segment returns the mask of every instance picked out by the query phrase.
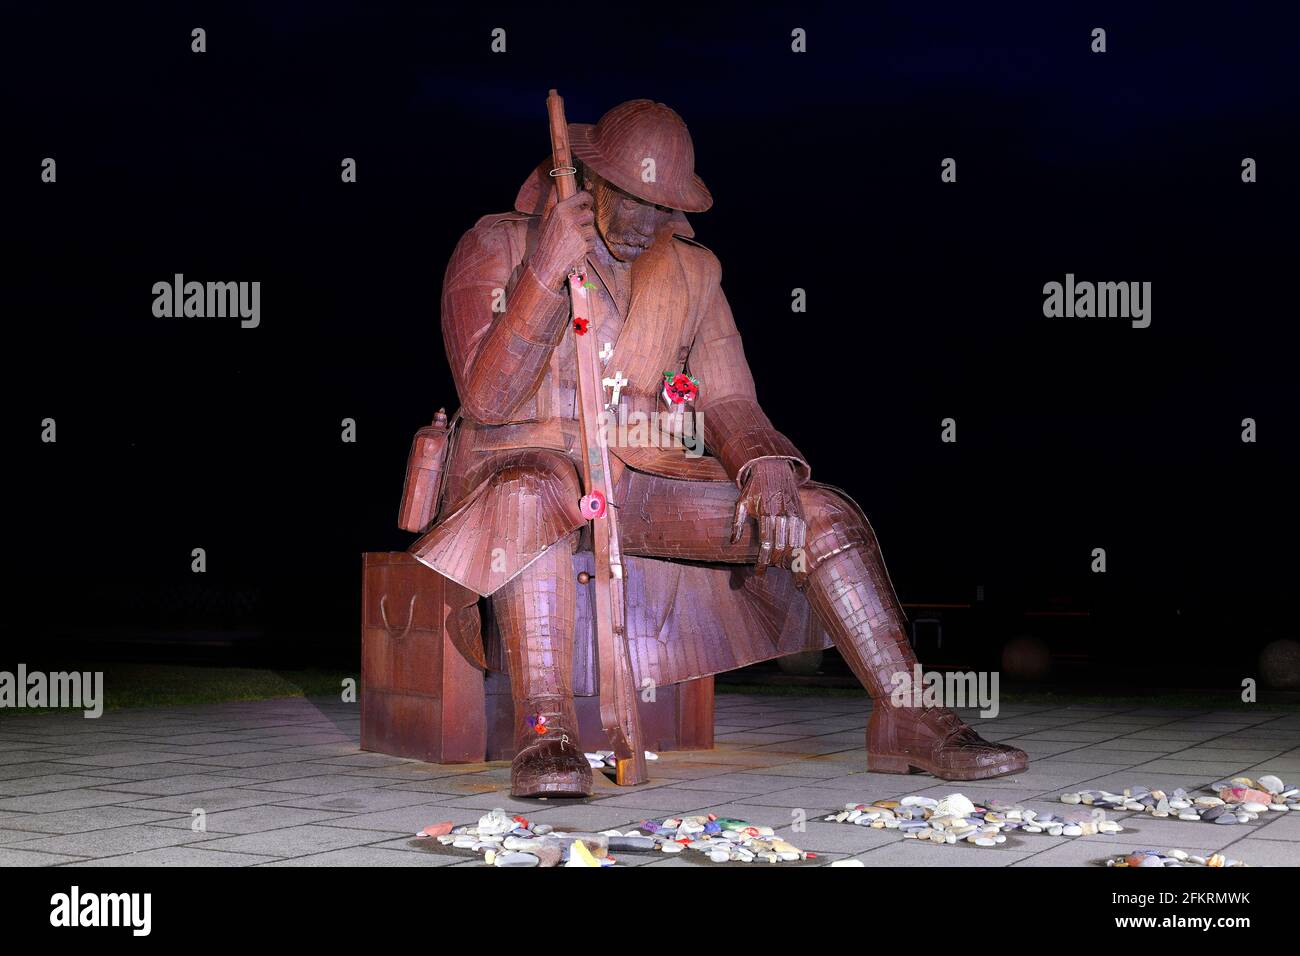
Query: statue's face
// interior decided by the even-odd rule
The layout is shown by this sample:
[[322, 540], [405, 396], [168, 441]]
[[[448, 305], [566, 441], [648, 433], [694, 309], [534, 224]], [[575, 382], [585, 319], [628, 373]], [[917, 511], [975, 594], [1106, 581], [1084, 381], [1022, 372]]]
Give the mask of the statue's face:
[[600, 236], [613, 256], [620, 261], [631, 262], [638, 258], [653, 242], [658, 230], [666, 224], [674, 213], [671, 209], [641, 200], [612, 185], [594, 174], [588, 173], [586, 185], [593, 196], [595, 223]]

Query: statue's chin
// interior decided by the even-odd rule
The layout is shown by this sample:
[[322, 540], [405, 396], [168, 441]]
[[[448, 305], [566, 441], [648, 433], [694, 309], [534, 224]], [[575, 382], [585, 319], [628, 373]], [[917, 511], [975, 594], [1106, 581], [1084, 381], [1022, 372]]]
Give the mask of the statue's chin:
[[610, 247], [611, 254], [617, 259], [621, 261], [628, 262], [634, 261], [644, 253], [648, 247], [644, 247], [614, 243]]

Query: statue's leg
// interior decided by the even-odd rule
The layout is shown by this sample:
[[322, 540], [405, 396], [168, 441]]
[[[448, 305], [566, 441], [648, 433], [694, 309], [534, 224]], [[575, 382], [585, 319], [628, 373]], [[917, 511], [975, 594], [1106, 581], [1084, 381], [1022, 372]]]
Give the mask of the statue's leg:
[[[858, 679], [874, 698], [867, 736], [868, 768], [886, 773], [922, 769], [949, 780], [981, 779], [1019, 771], [1027, 767], [1027, 755], [1017, 749], [984, 741], [948, 708], [893, 706], [894, 674], [913, 675], [917, 660], [907, 639], [902, 610], [887, 574], [876, 538], [857, 505], [828, 486], [809, 484], [800, 493], [808, 526], [805, 565], [808, 572], [805, 593], [815, 614]], [[697, 561], [754, 563], [759, 549], [754, 520], [748, 521], [738, 542], [729, 540], [738, 491], [730, 483], [701, 483], [632, 474], [621, 488], [620, 530], [627, 553]]]
[[577, 584], [573, 568], [573, 537], [567, 535], [492, 596], [493, 612], [504, 642], [514, 702], [516, 754], [511, 767], [511, 796], [588, 796], [592, 790], [591, 769], [579, 745], [572, 687], [572, 653], [575, 621]]
[[1021, 771], [1028, 765], [1024, 751], [984, 741], [949, 708], [915, 706], [910, 693], [901, 705], [890, 698], [898, 685], [893, 676], [904, 673], [911, 681], [917, 661], [906, 636], [905, 618], [886, 571], [876, 538], [857, 506], [825, 486], [810, 485], [801, 493], [808, 527], [806, 554], [808, 577], [805, 591], [816, 615], [831, 634], [840, 653], [874, 699], [867, 734], [868, 770], [887, 772], [925, 771], [948, 780], [975, 780]]

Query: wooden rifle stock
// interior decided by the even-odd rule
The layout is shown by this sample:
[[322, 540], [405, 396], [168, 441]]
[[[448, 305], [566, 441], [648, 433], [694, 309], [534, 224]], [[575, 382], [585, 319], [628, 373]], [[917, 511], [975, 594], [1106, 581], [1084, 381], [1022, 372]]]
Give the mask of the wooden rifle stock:
[[[616, 782], [620, 785], [634, 785], [648, 781], [634, 682], [627, 646], [624, 579], [609, 463], [609, 452], [605, 443], [601, 417], [604, 396], [594, 335], [576, 335], [578, 401], [580, 421], [584, 502], [600, 501], [604, 506], [591, 522], [595, 566], [594, 613], [597, 633], [600, 715], [616, 758]], [[563, 103], [557, 91], [551, 89], [547, 101], [557, 198], [563, 201], [578, 192]], [[589, 269], [586, 261], [579, 261], [570, 271], [568, 282], [572, 308], [571, 319], [592, 317], [590, 296], [585, 284]]]

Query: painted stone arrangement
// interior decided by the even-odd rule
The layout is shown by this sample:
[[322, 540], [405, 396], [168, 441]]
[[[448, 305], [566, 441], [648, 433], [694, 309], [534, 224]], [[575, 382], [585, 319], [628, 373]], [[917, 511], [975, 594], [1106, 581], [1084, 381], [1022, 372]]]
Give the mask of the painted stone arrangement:
[[772, 828], [712, 815], [675, 817], [643, 821], [640, 828], [624, 832], [610, 830], [599, 833], [557, 831], [547, 824], [532, 824], [523, 816], [512, 817], [499, 807], [482, 816], [477, 824], [454, 827], [449, 823], [436, 824], [421, 831], [417, 836], [436, 838], [440, 844], [484, 853], [484, 863], [502, 867], [597, 867], [617, 865], [615, 854], [623, 851], [677, 853], [688, 849], [706, 854], [712, 862], [787, 862], [815, 858], [776, 836]]
[[1217, 853], [1207, 857], [1193, 855], [1179, 849], [1173, 849], [1164, 854], [1154, 850], [1145, 849], [1106, 860], [1106, 866], [1124, 868], [1133, 867], [1195, 867], [1199, 866], [1215, 868], [1232, 867], [1245, 867], [1250, 865]]
[[1161, 790], [1138, 786], [1127, 788], [1120, 795], [1097, 789], [1063, 794], [1060, 799], [1062, 803], [1112, 810], [1123, 810], [1149, 814], [1157, 818], [1172, 818], [1193, 822], [1210, 822], [1221, 825], [1230, 825], [1252, 822], [1271, 812], [1285, 812], [1300, 809], [1300, 788], [1289, 787], [1276, 775], [1263, 775], [1256, 781], [1242, 777], [1213, 784], [1209, 789], [1218, 795], [1193, 797], [1180, 788], [1168, 793]]
[[[1122, 833], [1125, 827], [1105, 815], [1107, 811], [1130, 811], [1183, 820], [1235, 824], [1257, 819], [1263, 814], [1300, 809], [1300, 788], [1288, 787], [1278, 776], [1264, 775], [1256, 781], [1242, 777], [1213, 784], [1217, 796], [1192, 797], [1184, 790], [1163, 791], [1135, 785], [1118, 794], [1098, 789], [1062, 794], [1061, 802], [1075, 807], [1058, 815], [990, 799], [979, 805], [957, 792], [940, 799], [916, 795], [870, 803], [850, 803], [824, 821], [900, 831], [904, 838], [954, 845], [960, 842], [991, 848], [1006, 842], [1008, 832], [1064, 837]], [[448, 822], [425, 828], [416, 836], [436, 838], [441, 844], [483, 853], [485, 864], [503, 867], [600, 867], [617, 865], [616, 854], [624, 851], [678, 853], [690, 850], [707, 855], [711, 862], [793, 862], [816, 858], [777, 836], [772, 828], [714, 815], [677, 816], [643, 821], [636, 830], [594, 833], [558, 831], [546, 824], [536, 824], [498, 808], [482, 816], [477, 824], [454, 827]], [[1249, 865], [1217, 853], [1205, 858], [1176, 849], [1165, 852], [1143, 849], [1106, 860], [1109, 867], [1203, 866], [1214, 868]], [[597, 753], [588, 755], [593, 763], [613, 755]]]
[[904, 837], [954, 845], [961, 841], [983, 847], [992, 847], [1006, 842], [1006, 832], [1015, 831], [1059, 837], [1122, 832], [1123, 828], [1117, 821], [1106, 819], [1104, 811], [1069, 811], [1060, 816], [1049, 813], [1041, 813], [994, 799], [986, 801], [986, 805], [977, 805], [961, 793], [953, 793], [941, 800], [914, 795], [867, 804], [846, 804], [844, 809], [823, 819], [828, 822], [847, 823], [879, 829], [898, 829]]
[[789, 862], [815, 858], [816, 854], [803, 851], [776, 836], [772, 827], [752, 825], [742, 820], [723, 818], [710, 814], [706, 816], [671, 817], [642, 821], [641, 828], [648, 831], [661, 841], [659, 849], [665, 852], [681, 852], [670, 848], [676, 846], [706, 853], [712, 862]]

